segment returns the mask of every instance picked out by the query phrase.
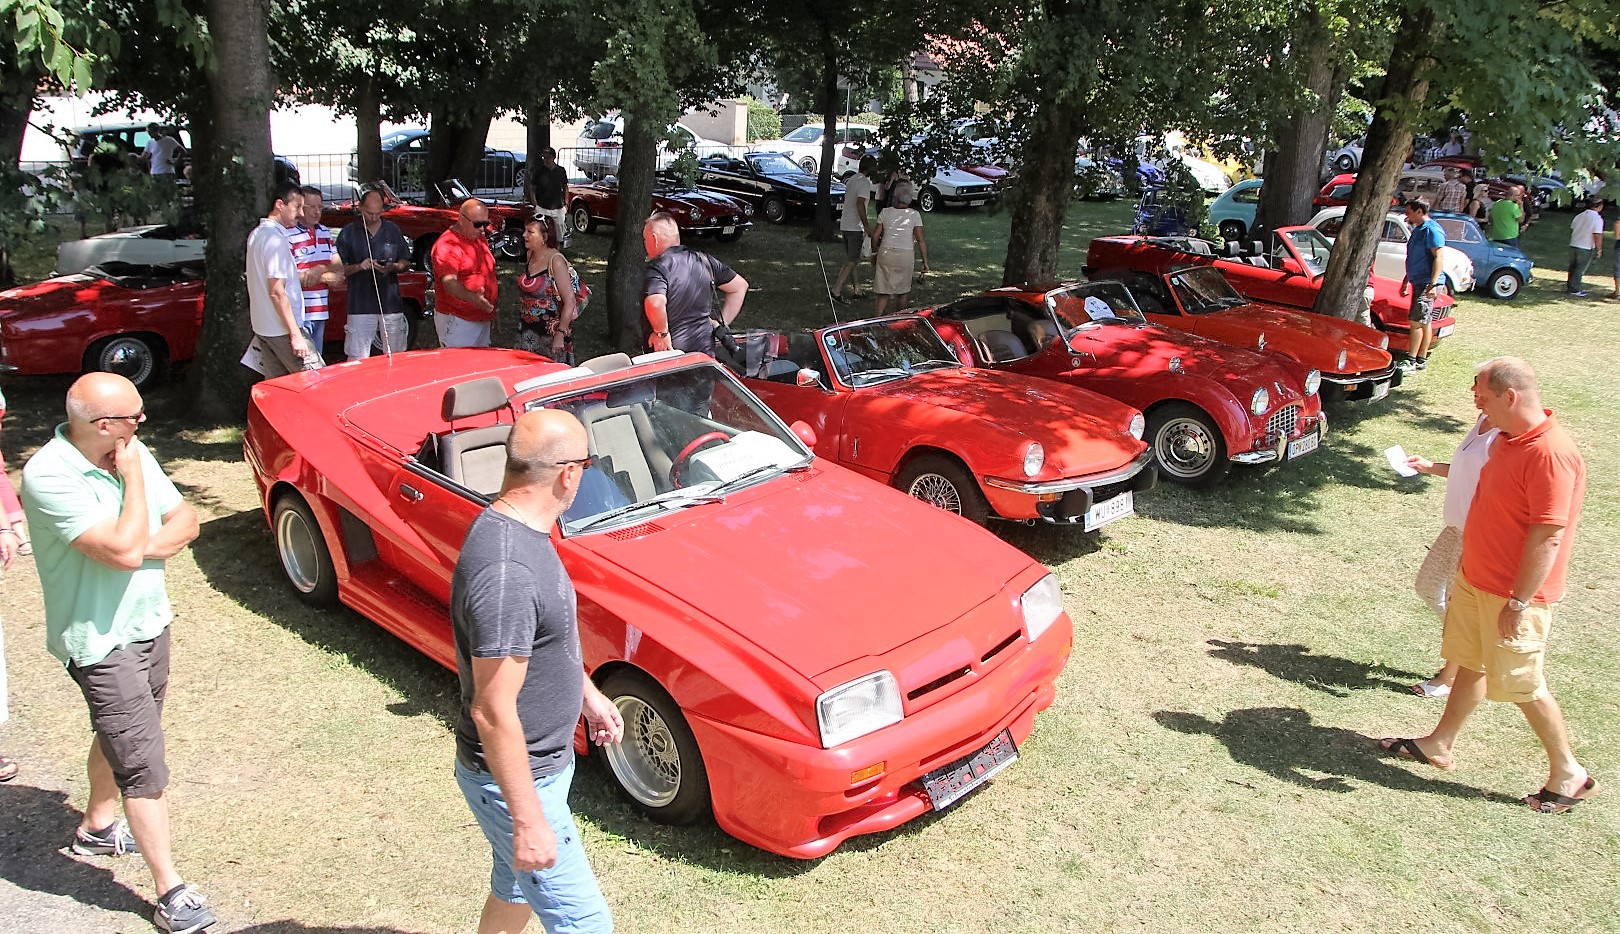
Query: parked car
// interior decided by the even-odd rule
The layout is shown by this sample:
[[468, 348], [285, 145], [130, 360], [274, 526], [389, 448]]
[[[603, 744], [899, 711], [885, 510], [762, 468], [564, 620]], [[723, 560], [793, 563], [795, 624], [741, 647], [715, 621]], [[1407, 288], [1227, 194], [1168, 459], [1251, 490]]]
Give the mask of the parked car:
[[[167, 365], [192, 359], [201, 330], [205, 282], [203, 263], [198, 261], [164, 265], [143, 265], [115, 262], [0, 292], [0, 369], [30, 375], [107, 371], [124, 375], [138, 386], [146, 386], [162, 374]], [[420, 319], [427, 308], [428, 277], [410, 270], [400, 276], [401, 292], [411, 319]], [[325, 334], [328, 343], [342, 344], [347, 290], [333, 289], [329, 298], [330, 319]]]
[[1178, 132], [1162, 136], [1163, 152], [1155, 152], [1150, 149], [1155, 137], [1147, 134], [1138, 135], [1133, 142], [1139, 163], [1153, 165], [1162, 170], [1168, 169], [1171, 164], [1179, 162], [1189, 172], [1206, 194], [1217, 195], [1228, 189], [1232, 183], [1224, 169], [1195, 155], [1186, 148]]
[[[471, 195], [459, 180], [451, 179], [441, 188], [439, 204], [429, 205], [418, 199], [400, 196], [385, 184], [381, 184], [386, 206], [384, 217], [394, 222], [413, 244], [413, 262], [418, 268], [429, 269], [432, 245], [442, 233], [458, 221], [460, 203]], [[492, 249], [499, 258], [519, 259], [526, 255], [522, 240], [522, 226], [533, 213], [531, 206], [517, 202], [483, 199], [489, 210], [490, 226], [485, 230]], [[336, 230], [358, 218], [358, 203], [355, 199], [324, 203], [320, 222]]]
[[[687, 186], [674, 179], [661, 177], [654, 181], [653, 210], [667, 213], [673, 216], [683, 235], [714, 236], [724, 243], [740, 239], [744, 231], [752, 226], [753, 206], [739, 197]], [[616, 224], [619, 208], [619, 192], [616, 176], [609, 176], [598, 182], [568, 185], [567, 197], [570, 221], [576, 231], [593, 232], [600, 223]]]
[[[69, 162], [74, 171], [82, 172], [94, 161], [103, 171], [131, 164], [142, 153], [150, 139], [147, 122], [83, 126], [74, 129], [68, 147]], [[190, 165], [191, 140], [188, 129], [171, 127], [175, 139], [181, 143], [182, 149], [175, 162], [177, 181], [187, 185], [185, 171]], [[285, 156], [273, 155], [275, 183], [301, 184], [301, 175], [295, 164]], [[116, 157], [111, 161], [96, 158], [98, 153]]]
[[[587, 178], [597, 180], [617, 174], [622, 152], [624, 122], [622, 116], [605, 116], [586, 123], [576, 142], [574, 165]], [[677, 122], [667, 128], [668, 142], [658, 148], [656, 165], [657, 171], [664, 171], [672, 166], [679, 153], [692, 151], [699, 159], [730, 155], [734, 147], [716, 140], [706, 139], [684, 124]]]
[[[1304, 226], [1280, 227], [1271, 234], [1270, 243], [1251, 241], [1228, 242], [1224, 249], [1209, 241], [1185, 237], [1114, 236], [1093, 239], [1087, 255], [1091, 266], [1100, 269], [1124, 268], [1157, 271], [1167, 263], [1213, 265], [1221, 271], [1240, 294], [1257, 301], [1314, 311], [1332, 245], [1316, 229]], [[1363, 300], [1371, 305], [1371, 325], [1390, 339], [1390, 347], [1403, 352], [1409, 346], [1409, 312], [1412, 295], [1400, 296], [1398, 282], [1371, 273]], [[1448, 295], [1438, 295], [1434, 307], [1442, 316], [1435, 321], [1437, 342], [1451, 335], [1457, 322], [1451, 314], [1455, 299]]]
[[[382, 181], [397, 191], [422, 191], [431, 138], [428, 129], [410, 128], [393, 131], [382, 137]], [[485, 146], [473, 185], [474, 189], [521, 190], [525, 187], [527, 158], [525, 154]], [[359, 178], [358, 154], [350, 153], [348, 177], [360, 183], [371, 183], [379, 180]]]
[[1487, 239], [1478, 222], [1466, 214], [1446, 212], [1436, 212], [1431, 215], [1442, 228], [1446, 237], [1448, 251], [1454, 249], [1467, 256], [1484, 294], [1506, 301], [1515, 298], [1525, 283], [1529, 281], [1533, 264], [1529, 256], [1517, 247]]
[[1340, 173], [1353, 173], [1358, 171], [1363, 155], [1365, 141], [1363, 137], [1349, 142], [1338, 148], [1327, 153], [1326, 163]]
[[1358, 322], [1336, 319], [1249, 300], [1237, 292], [1218, 269], [1208, 266], [1168, 264], [1161, 272], [1125, 270], [1086, 272], [1092, 281], [1115, 281], [1125, 286], [1150, 323], [1242, 347], [1279, 354], [1320, 372], [1323, 387], [1319, 392], [1324, 402], [1341, 400], [1376, 400], [1384, 398], [1402, 378], [1386, 349], [1388, 337]]
[[1353, 173], [1341, 173], [1329, 179], [1312, 200], [1313, 207], [1319, 208], [1348, 206], [1350, 198], [1357, 176]]
[[1116, 282], [1071, 282], [1049, 287], [1005, 287], [923, 311], [964, 364], [1056, 380], [1107, 395], [1146, 414], [1145, 438], [1163, 478], [1204, 487], [1220, 480], [1233, 464], [1282, 463], [1313, 453], [1327, 431], [1318, 396], [1320, 374], [1293, 361], [1149, 324], [1122, 285]]
[[[1402, 212], [1390, 212], [1386, 215], [1375, 256], [1373, 271], [1376, 275], [1399, 282], [1405, 275], [1406, 247], [1411, 235], [1411, 226]], [[1469, 256], [1451, 242], [1453, 237], [1447, 232], [1447, 246], [1442, 248], [1441, 258], [1446, 288], [1452, 294], [1459, 294], [1473, 290], [1478, 282], [1477, 271]], [[1331, 243], [1335, 241], [1343, 225], [1347, 208], [1335, 208], [1323, 209], [1310, 219], [1306, 225], [1316, 229]]]
[[[808, 174], [816, 174], [826, 135], [824, 122], [816, 121], [801, 126], [779, 139], [759, 141], [751, 147], [757, 151], [780, 152], [792, 159]], [[836, 162], [841, 149], [846, 145], [864, 147], [870, 144], [878, 128], [869, 124], [846, 123], [839, 125], [833, 139], [833, 155]]]
[[[736, 157], [722, 156], [699, 160], [700, 172], [696, 187], [740, 197], [754, 206], [756, 215], [773, 224], [785, 222], [791, 213], [813, 213], [816, 199], [817, 178], [804, 172], [789, 156], [781, 153], [749, 152]], [[841, 209], [845, 187], [835, 179], [831, 188], [831, 198], [835, 210]]]
[[817, 859], [854, 836], [884, 831], [953, 803], [1016, 759], [1072, 648], [1072, 629], [1056, 579], [1042, 565], [980, 528], [813, 455], [808, 425], [791, 430], [711, 358], [667, 352], [630, 359], [619, 353], [571, 369], [519, 351], [484, 348], [425, 351], [262, 381], [252, 391], [243, 445], [285, 573], [299, 596], [314, 605], [346, 604], [448, 669], [456, 664], [448, 608], [451, 577], [468, 528], [500, 490], [506, 438], [517, 415], [541, 407], [571, 412], [586, 426], [591, 457], [577, 496], [549, 534], [576, 588], [584, 669], [624, 715], [624, 741], [588, 751], [582, 729], [574, 735], [578, 753], [603, 756], [606, 775], [641, 812], [662, 823], [690, 823], [712, 814], [721, 829], [748, 844], [791, 858]]
[[199, 226], [186, 224], [134, 226], [79, 240], [66, 241], [58, 245], [54, 276], [65, 276], [81, 272], [91, 266], [114, 262], [146, 266], [202, 261], [207, 247], [206, 236]]
[[1225, 240], [1242, 240], [1253, 225], [1263, 183], [1263, 179], [1248, 179], [1238, 182], [1213, 200], [1208, 209], [1208, 221], [1216, 227], [1220, 237]]
[[817, 455], [981, 524], [992, 518], [1073, 525], [1090, 531], [1134, 513], [1134, 494], [1152, 488], [1157, 478], [1144, 442], [1145, 418], [1134, 408], [1088, 390], [986, 369], [965, 368], [926, 320], [914, 314], [846, 323], [812, 332], [750, 331], [746, 337], [762, 350], [744, 369], [745, 383], [784, 421], [803, 421], [815, 431]]
[[[943, 206], [971, 208], [994, 203], [999, 200], [1000, 192], [997, 184], [985, 176], [953, 166], [944, 166], [935, 170], [932, 176], [925, 182], [916, 182], [916, 193], [913, 206], [925, 213], [933, 212]], [[840, 178], [846, 178], [858, 168], [860, 158], [864, 155], [881, 156], [881, 150], [875, 147], [845, 146], [835, 170]]]

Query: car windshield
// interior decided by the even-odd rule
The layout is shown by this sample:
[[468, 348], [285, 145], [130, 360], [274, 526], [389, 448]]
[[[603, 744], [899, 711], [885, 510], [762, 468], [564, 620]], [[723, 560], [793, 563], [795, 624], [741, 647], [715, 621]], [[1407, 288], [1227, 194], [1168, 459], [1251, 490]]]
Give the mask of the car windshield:
[[903, 378], [928, 370], [960, 366], [959, 362], [928, 323], [917, 316], [863, 323], [827, 330], [822, 339], [833, 368], [840, 381], [855, 388]]
[[[1289, 231], [1285, 235], [1306, 266], [1306, 272], [1313, 277], [1325, 274], [1332, 245], [1323, 235], [1313, 228]], [[1287, 258], [1279, 254], [1278, 259]]]
[[779, 175], [800, 174], [803, 170], [790, 159], [780, 153], [764, 153], [760, 154], [749, 154], [747, 159], [756, 172], [766, 175]]
[[1124, 322], [1138, 324], [1145, 323], [1145, 319], [1123, 283], [1107, 281], [1086, 283], [1050, 291], [1045, 296], [1045, 304], [1064, 328], [1066, 337], [1089, 325]]
[[381, 137], [381, 147], [384, 149], [391, 149], [403, 142], [414, 138], [417, 134], [413, 131], [397, 131]]
[[807, 467], [812, 456], [803, 443], [731, 376], [712, 363], [648, 375], [568, 395], [530, 401], [524, 409], [555, 408], [573, 413], [586, 426], [592, 462], [582, 477], [577, 497], [560, 519], [564, 535], [577, 535], [646, 520], [656, 515], [694, 505], [721, 501], [726, 494], [764, 481], [784, 471]]
[[814, 125], [807, 124], [800, 127], [783, 137], [785, 141], [797, 143], [813, 143], [820, 140], [824, 128]]
[[1205, 314], [1245, 304], [1246, 300], [1235, 290], [1221, 272], [1213, 267], [1199, 267], [1174, 274], [1171, 278], [1171, 283], [1178, 299], [1187, 312], [1194, 314]]

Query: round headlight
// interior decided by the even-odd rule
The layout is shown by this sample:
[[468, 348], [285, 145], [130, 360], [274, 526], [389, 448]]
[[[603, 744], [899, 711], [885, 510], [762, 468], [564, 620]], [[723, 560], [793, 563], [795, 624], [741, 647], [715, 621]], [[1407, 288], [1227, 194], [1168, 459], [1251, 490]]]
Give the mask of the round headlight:
[[1341, 348], [1337, 358], [1336, 369], [1341, 372], [1345, 371], [1348, 359], [1348, 353], [1347, 348]]
[[1032, 442], [1026, 451], [1024, 458], [1023, 469], [1026, 476], [1031, 477], [1038, 475], [1044, 465], [1044, 448], [1037, 442]]
[[1144, 437], [1145, 431], [1145, 419], [1142, 413], [1138, 412], [1131, 417], [1128, 427], [1128, 431], [1134, 439], [1140, 440]]
[[1258, 416], [1263, 414], [1269, 406], [1269, 392], [1263, 387], [1257, 388], [1251, 398], [1250, 407], [1252, 414]]
[[698, 223], [702, 217], [701, 210], [695, 206], [690, 208], [688, 214], [691, 220]]
[[752, 204], [745, 204], [743, 210], [743, 217], [751, 217], [754, 213], [754, 208]]
[[1382, 335], [1380, 341], [1380, 349], [1387, 351], [1390, 344], [1390, 340], [1388, 335]]
[[1308, 373], [1305, 382], [1305, 393], [1308, 397], [1318, 393], [1321, 382], [1321, 374], [1319, 370], [1311, 369]]

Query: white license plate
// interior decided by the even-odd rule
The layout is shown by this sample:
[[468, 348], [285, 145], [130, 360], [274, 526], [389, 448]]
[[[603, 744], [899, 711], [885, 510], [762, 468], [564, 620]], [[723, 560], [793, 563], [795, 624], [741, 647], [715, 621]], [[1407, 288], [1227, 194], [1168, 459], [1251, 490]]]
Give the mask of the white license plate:
[[730, 235], [735, 232], [735, 226], [724, 226], [721, 231], [722, 235]]
[[975, 207], [984, 205], [987, 202], [983, 200], [973, 200], [968, 202], [967, 203], [967, 207]]
[[1088, 510], [1085, 518], [1084, 529], [1088, 531], [1097, 529], [1113, 521], [1133, 514], [1134, 510], [1133, 492], [1128, 490], [1108, 500], [1094, 505]]
[[1437, 329], [1435, 333], [1436, 339], [1444, 338], [1450, 335], [1454, 331], [1455, 325], [1446, 325]]
[[1391, 382], [1387, 380], [1375, 384], [1369, 401], [1377, 401], [1386, 397], [1390, 393]]
[[1303, 436], [1289, 443], [1286, 449], [1286, 459], [1292, 460], [1314, 451], [1319, 447], [1320, 439], [1320, 432], [1312, 432], [1311, 434]]

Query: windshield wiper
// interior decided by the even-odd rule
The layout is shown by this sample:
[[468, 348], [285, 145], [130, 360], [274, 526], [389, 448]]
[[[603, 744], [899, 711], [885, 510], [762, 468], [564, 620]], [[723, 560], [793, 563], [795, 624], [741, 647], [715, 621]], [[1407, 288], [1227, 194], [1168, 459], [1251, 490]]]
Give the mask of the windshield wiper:
[[931, 369], [937, 367], [961, 367], [960, 363], [954, 360], [930, 359], [913, 364], [914, 370], [920, 371], [924, 369]]
[[716, 495], [735, 488], [747, 481], [769, 473], [780, 472], [794, 472], [807, 469], [810, 461], [807, 460], [801, 463], [785, 467], [772, 463], [763, 464], [753, 468], [710, 489], [710, 495]]
[[[878, 377], [890, 379], [903, 378], [913, 374], [910, 370], [897, 367], [889, 367], [863, 371], [852, 375], [851, 381], [854, 385], [856, 380], [866, 377], [873, 377], [875, 382]], [[864, 380], [858, 385], [867, 385]]]
[[692, 505], [724, 502], [724, 498], [709, 492], [694, 494], [684, 490], [678, 489], [661, 494], [649, 499], [619, 507], [597, 516], [593, 517], [570, 529], [564, 529], [570, 533], [580, 533], [620, 517], [651, 507], [663, 507], [682, 508]]

